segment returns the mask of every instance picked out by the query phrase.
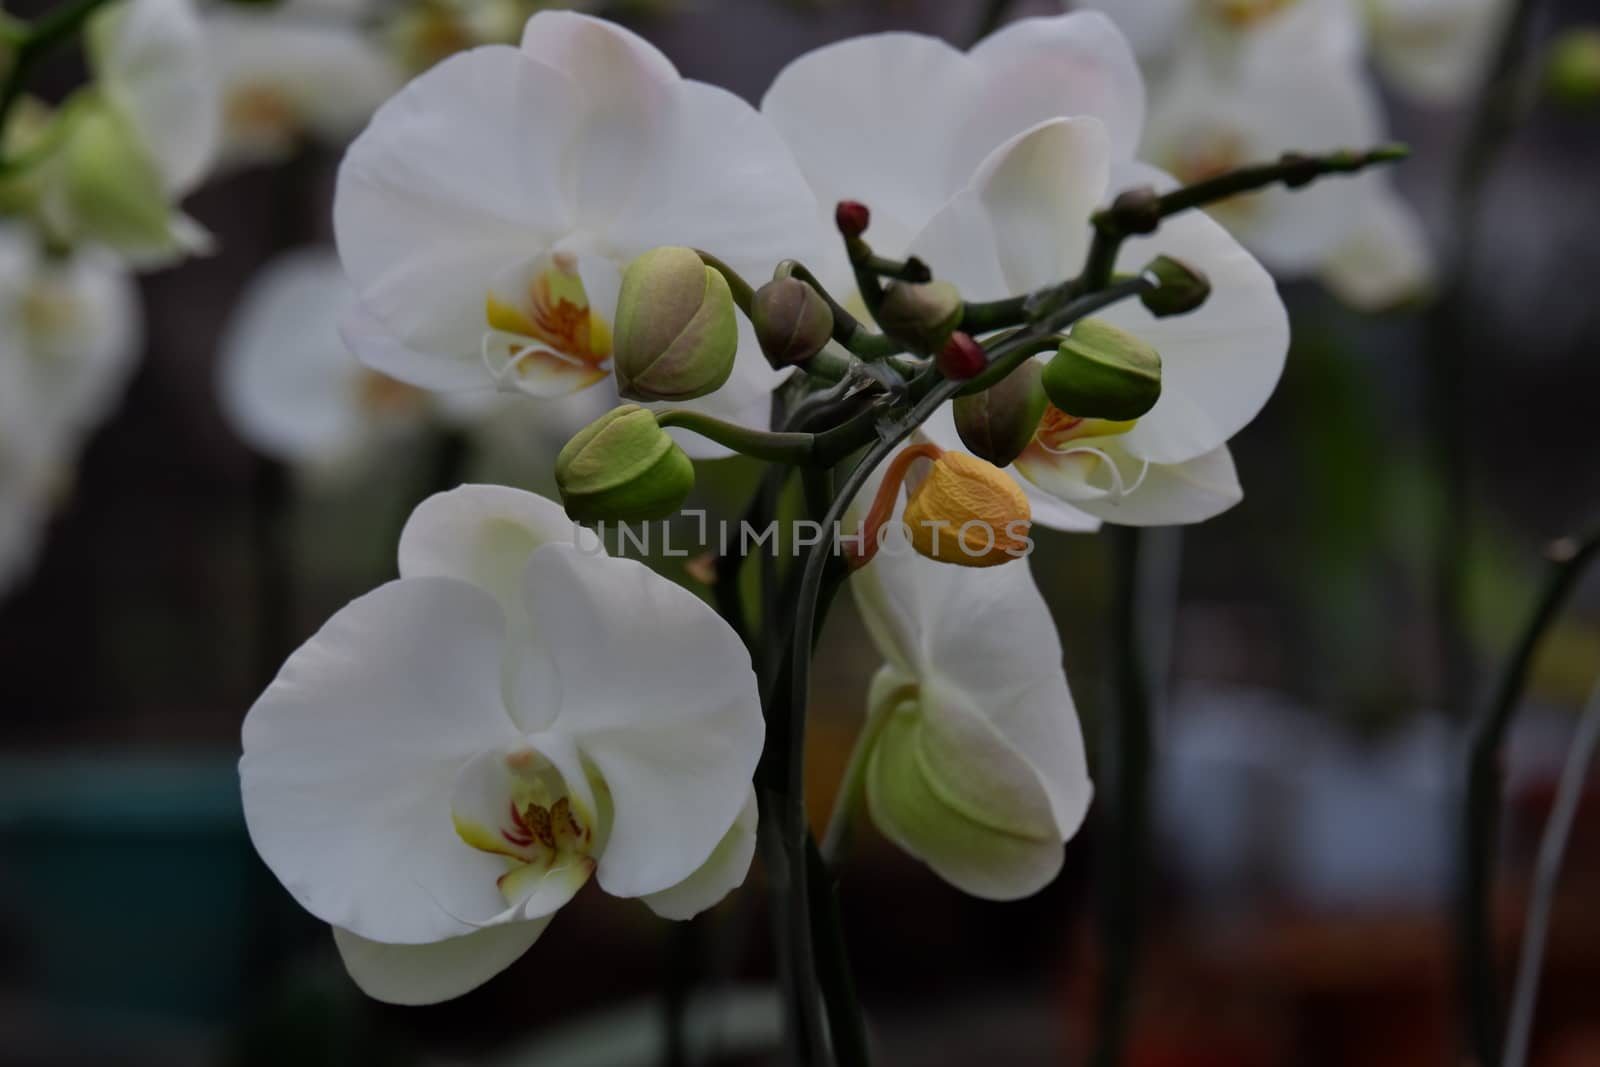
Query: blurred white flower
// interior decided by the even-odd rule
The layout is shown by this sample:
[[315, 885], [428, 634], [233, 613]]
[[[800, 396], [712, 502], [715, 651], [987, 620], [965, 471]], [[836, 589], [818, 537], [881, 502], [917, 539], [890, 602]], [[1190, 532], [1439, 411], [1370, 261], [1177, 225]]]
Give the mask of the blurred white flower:
[[1373, 56], [1382, 74], [1400, 90], [1427, 104], [1453, 104], [1476, 88], [1485, 74], [1495, 43], [1511, 10], [1509, 0], [1369, 0], [1367, 7]]
[[0, 590], [28, 564], [38, 536], [86, 440], [118, 400], [134, 366], [143, 339], [137, 293], [122, 267], [107, 252], [85, 249], [59, 258], [42, 252], [24, 226], [0, 225]]
[[86, 42], [94, 81], [62, 105], [61, 149], [45, 166], [40, 214], [45, 227], [60, 241], [105, 243], [139, 265], [159, 265], [209, 246], [209, 236], [175, 206], [204, 180], [216, 157], [219, 128], [219, 99], [198, 15], [190, 0], [124, 0], [97, 13], [88, 24]]
[[[404, 381], [439, 390], [502, 388], [548, 398], [566, 397], [610, 379], [611, 319], [624, 265], [651, 248], [680, 243], [711, 250], [751, 278], [768, 274], [779, 259], [811, 252], [797, 237], [811, 234], [815, 204], [780, 137], [758, 113], [727, 91], [681, 78], [668, 60], [645, 41], [611, 24], [572, 13], [542, 13], [529, 21], [521, 48], [487, 47], [443, 61], [392, 98], [352, 146], [340, 173], [334, 216], [341, 258], [358, 291], [360, 307], [345, 323], [345, 338], [363, 361]], [[748, 323], [741, 319], [741, 351], [730, 381], [717, 392], [687, 405], [747, 424], [764, 425], [777, 375], [762, 358]], [[692, 439], [685, 446], [700, 457], [726, 455], [727, 450]]]
[[1426, 298], [1435, 280], [1435, 267], [1431, 245], [1416, 211], [1395, 191], [1385, 175], [1373, 175], [1364, 179], [1363, 197], [1350, 231], [1320, 266], [1319, 278], [1336, 297], [1355, 309], [1368, 312], [1386, 311], [1406, 302]]
[[711, 906], [744, 880], [753, 853], [756, 814], [751, 779], [765, 736], [754, 673], [743, 642], [701, 599], [638, 564], [573, 546], [574, 528], [559, 506], [540, 497], [497, 486], [468, 486], [425, 500], [407, 524], [399, 548], [400, 578], [345, 606], [290, 659], [244, 720], [241, 774], [247, 829], [265, 862], [308, 911], [330, 924], [349, 973], [371, 996], [396, 1003], [430, 1003], [463, 994], [505, 968], [537, 940], [553, 916], [593, 875], [609, 894], [641, 898], [660, 915], [683, 919]]
[[[1116, 267], [1127, 274], [1138, 271], [1159, 253], [1173, 256], [1207, 275], [1212, 293], [1198, 311], [1158, 320], [1137, 301], [1124, 301], [1096, 314], [1096, 318], [1137, 335], [1162, 356], [1162, 392], [1154, 408], [1131, 423], [1081, 418], [1050, 407], [1029, 446], [1012, 466], [1028, 494], [1036, 523], [1067, 529], [1093, 527], [1084, 515], [1130, 526], [1200, 522], [1232, 506], [1243, 496], [1225, 442], [1256, 416], [1275, 388], [1285, 360], [1289, 335], [1287, 318], [1271, 277], [1221, 226], [1199, 211], [1166, 219], [1157, 234], [1125, 242]], [[1088, 216], [1116, 190], [1141, 185], [1171, 189], [1172, 178], [1143, 164], [1116, 161], [1103, 125], [1092, 117], [1047, 122], [1001, 146], [982, 164], [969, 186], [942, 209], [910, 246], [942, 278], [952, 281], [973, 301], [1020, 295], [1075, 274], [1085, 260], [1091, 237]], [[948, 405], [927, 422], [926, 432], [941, 448], [963, 449]]]
[[[870, 816], [884, 834], [960, 890], [988, 899], [1011, 900], [1037, 892], [1053, 879], [1063, 863], [1063, 845], [1081, 826], [1093, 793], [1082, 736], [1064, 670], [1057, 631], [1024, 559], [979, 571], [925, 559], [907, 544], [897, 516], [886, 528], [882, 550], [849, 580], [852, 594], [886, 663], [874, 677], [868, 697], [868, 719], [852, 764], [860, 768]], [[876, 478], [859, 499], [870, 501], [877, 491]]]
[[271, 162], [286, 158], [309, 139], [340, 146], [354, 136], [382, 102], [400, 88], [402, 72], [370, 33], [356, 23], [306, 17], [280, 7], [261, 11], [235, 7], [206, 13], [206, 40], [221, 83], [223, 126], [222, 161], [225, 165]]
[[237, 433], [256, 450], [292, 466], [326, 472], [361, 468], [395, 438], [421, 431], [437, 412], [432, 395], [365, 367], [347, 351], [337, 331], [340, 318], [354, 303], [354, 294], [332, 249], [309, 249], [288, 253], [269, 264], [257, 276], [235, 310], [222, 343], [219, 382], [223, 409]]

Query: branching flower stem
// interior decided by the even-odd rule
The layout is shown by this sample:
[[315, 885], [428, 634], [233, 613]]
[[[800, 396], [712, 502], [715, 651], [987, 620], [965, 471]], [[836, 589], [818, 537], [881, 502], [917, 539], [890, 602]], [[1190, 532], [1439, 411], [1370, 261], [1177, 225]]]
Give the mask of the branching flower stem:
[[1465, 793], [1460, 830], [1457, 933], [1468, 1036], [1476, 1062], [1485, 1067], [1495, 1067], [1499, 1053], [1499, 1016], [1491, 902], [1501, 795], [1500, 762], [1504, 740], [1521, 700], [1536, 652], [1573, 591], [1600, 550], [1600, 528], [1581, 540], [1558, 541], [1550, 553], [1553, 565], [1543, 591], [1503, 671], [1494, 696], [1470, 726], [1465, 756]]

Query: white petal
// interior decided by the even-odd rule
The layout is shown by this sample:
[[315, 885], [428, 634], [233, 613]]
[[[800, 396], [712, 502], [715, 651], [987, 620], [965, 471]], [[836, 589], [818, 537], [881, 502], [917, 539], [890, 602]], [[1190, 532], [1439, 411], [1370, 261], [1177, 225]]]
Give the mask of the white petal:
[[210, 54], [222, 83], [224, 159], [233, 163], [282, 159], [308, 135], [337, 145], [351, 138], [402, 82], [400, 72], [382, 47], [354, 26], [331, 21], [299, 19], [281, 12], [242, 9], [210, 11], [203, 20]]
[[1018, 295], [1075, 276], [1081, 268], [1090, 243], [1090, 217], [1104, 199], [1109, 171], [1109, 146], [1104, 125], [1091, 118], [1052, 120], [1016, 137], [995, 151], [979, 169], [971, 184], [983, 203], [994, 232], [1009, 295]]
[[884, 834], [957, 888], [985, 899], [1013, 900], [1038, 891], [1054, 878], [1063, 863], [1063, 839], [1055, 833], [1049, 800], [1020, 754], [969, 708], [951, 702], [938, 716], [896, 713], [881, 733], [867, 767], [866, 790], [870, 814]]
[[[1271, 275], [1226, 231], [1204, 213], [1188, 212], [1166, 220], [1156, 234], [1127, 241], [1118, 260], [1118, 270], [1135, 273], [1159, 254], [1169, 254], [1201, 270], [1211, 283], [1211, 294], [1199, 310], [1157, 320], [1137, 300], [1126, 300], [1098, 313], [1098, 317], [1132, 332], [1156, 348], [1162, 357], [1162, 397], [1121, 442], [1130, 454], [1161, 463], [1180, 463], [1211, 452], [1248, 424], [1268, 401], [1281, 376], [1289, 345], [1289, 319]], [[1137, 164], [1120, 170], [1113, 184], [1123, 188], [1145, 183], [1167, 188], [1172, 180], [1154, 169]]]
[[642, 192], [600, 229], [600, 239], [621, 263], [655, 247], [678, 244], [705, 249], [723, 259], [757, 285], [768, 278], [780, 259], [813, 259], [819, 246], [815, 226], [817, 203], [791, 151], [773, 122], [735, 95], [717, 87], [684, 80], [673, 95], [671, 108], [661, 113], [653, 151], [644, 165], [648, 179]]
[[863, 200], [873, 211], [871, 239], [880, 253], [897, 254], [942, 204], [962, 186], [988, 149], [1019, 130], [998, 130], [989, 146], [952, 150], [951, 128], [970, 114], [981, 88], [982, 74], [975, 64], [937, 38], [904, 33], [861, 36], [817, 49], [799, 57], [781, 71], [762, 101], [762, 109], [787, 141], [829, 219], [839, 199]]
[[1435, 273], [1433, 258], [1427, 235], [1414, 209], [1404, 201], [1387, 181], [1377, 180], [1368, 185], [1369, 193], [1349, 235], [1324, 265], [1320, 277], [1339, 299], [1359, 310], [1371, 312], [1385, 310], [1423, 296], [1432, 285]]
[[[416, 507], [402, 531], [398, 552], [401, 577], [442, 576], [470, 582], [497, 599], [507, 620], [509, 652], [505, 663], [507, 701], [518, 724], [527, 732], [544, 728], [559, 706], [560, 684], [553, 662], [534, 636], [536, 621], [559, 618], [559, 604], [539, 604], [531, 618], [522, 578], [534, 550], [547, 543], [573, 544], [577, 529], [558, 504], [532, 493], [497, 485], [467, 485], [429, 497]], [[584, 549], [603, 556], [604, 547], [586, 538]]]
[[504, 707], [499, 679], [505, 624], [495, 601], [474, 586], [453, 579], [426, 577], [391, 582], [345, 607], [292, 656], [245, 718], [240, 772], [247, 826], [258, 853], [304, 908], [323, 920], [383, 942], [422, 943], [460, 935], [505, 910], [494, 880], [505, 870], [497, 858], [470, 848], [455, 833], [450, 820], [451, 787], [458, 768], [479, 751], [507, 745], [518, 737]]
[[[1085, 443], [1101, 450], [1105, 458], [1088, 466], [1092, 479], [1086, 480], [1081, 466], [1066, 463], [1055, 467], [1032, 462], [1032, 456], [1019, 463], [1019, 470], [1043, 490], [1068, 499], [1076, 507], [1112, 524], [1144, 526], [1189, 524], [1208, 520], [1240, 502], [1243, 493], [1227, 446], [1180, 464], [1144, 464], [1121, 449], [1112, 439], [1089, 439]], [[1104, 463], [1115, 462], [1125, 486], [1138, 486], [1122, 496], [1108, 490]]]
[[487, 292], [499, 271], [544, 251], [567, 232], [571, 217], [571, 176], [565, 164], [582, 117], [582, 103], [568, 79], [511, 47], [487, 47], [450, 58], [419, 77], [384, 105], [350, 148], [340, 169], [334, 212], [340, 255], [365, 307], [397, 341], [427, 355], [451, 357], [464, 362], [480, 360]]
[[673, 920], [686, 920], [714, 906], [745, 881], [755, 852], [758, 821], [758, 809], [755, 791], [751, 787], [745, 804], [734, 823], [703, 865], [684, 881], [661, 892], [646, 895], [642, 899], [658, 916]]
[[[294, 252], [275, 261], [257, 275], [234, 311], [220, 347], [220, 386], [223, 408], [236, 430], [251, 447], [293, 465], [334, 460], [358, 450], [371, 426], [362, 414], [360, 388], [365, 371], [340, 341], [338, 322], [353, 297], [337, 258], [329, 249]], [[416, 409], [419, 423], [426, 409]]]
[[[656, 893], [682, 881], [704, 863], [743, 807], [765, 734], [755, 679], [747, 649], [728, 625], [697, 597], [632, 560], [586, 556], [570, 545], [547, 545], [532, 554], [525, 585], [541, 642], [551, 649], [562, 684], [561, 711], [549, 729], [572, 737], [603, 780], [613, 799], [614, 825], [597, 872], [601, 886], [614, 895], [628, 897]], [[560, 625], [538, 626], [545, 605], [559, 605]]]
[[135, 125], [162, 173], [164, 186], [170, 195], [181, 198], [199, 184], [210, 168], [217, 152], [220, 125], [219, 96], [198, 14], [189, 0], [130, 0], [126, 4], [107, 9], [93, 20], [89, 33], [89, 47], [95, 68], [109, 95]]
[[1141, 58], [1158, 58], [1175, 46], [1192, 7], [1192, 0], [1082, 0], [1081, 8], [1101, 12], [1111, 19], [1124, 34], [1132, 47]]
[[536, 13], [526, 26], [521, 47], [526, 54], [568, 76], [586, 103], [583, 138], [574, 148], [579, 217], [584, 225], [598, 227], [628, 205], [642, 187], [650, 191], [641, 198], [654, 203], [656, 178], [646, 164], [664, 140], [663, 117], [671, 112], [680, 77], [668, 59], [642, 38], [609, 22], [573, 12], [551, 11]]
[[974, 714], [987, 720], [995, 733], [1004, 738], [1047, 795], [1060, 841], [1071, 835], [1082, 820], [1091, 790], [1082, 736], [1061, 661], [1061, 650], [1054, 623], [1024, 560], [980, 571], [930, 561], [910, 550], [899, 530], [891, 530], [875, 560], [851, 577], [850, 587], [870, 632], [895, 668], [921, 684], [924, 714], [935, 719], [948, 712], [960, 721]]
[[480, 986], [519, 959], [543, 933], [550, 920], [544, 919], [500, 925], [427, 944], [391, 944], [370, 940], [338, 926], [332, 927], [335, 944], [350, 976], [367, 995], [384, 1002], [403, 1005], [429, 1005], [460, 996]]
[[983, 99], [964, 133], [975, 151], [987, 152], [1007, 138], [1038, 123], [1059, 117], [1092, 116], [1104, 122], [1114, 158], [1131, 159], [1140, 140], [1144, 118], [1144, 87], [1137, 63], [1125, 36], [1100, 12], [1076, 12], [1066, 15], [1019, 19], [974, 46], [969, 55], [985, 74]]
[[479, 351], [462, 350], [442, 355], [421, 351], [404, 343], [361, 301], [357, 300], [347, 308], [338, 325], [339, 334], [348, 350], [361, 362], [375, 371], [424, 389], [453, 392], [458, 395], [479, 394], [491, 397], [494, 390], [491, 377], [486, 373], [481, 352], [483, 326], [478, 324]]

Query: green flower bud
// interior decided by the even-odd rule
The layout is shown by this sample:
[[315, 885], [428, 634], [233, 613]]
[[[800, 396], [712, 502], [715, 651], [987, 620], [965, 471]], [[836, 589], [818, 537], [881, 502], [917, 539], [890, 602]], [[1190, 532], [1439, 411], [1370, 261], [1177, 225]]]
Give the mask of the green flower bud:
[[692, 461], [657, 422], [653, 413], [634, 404], [616, 407], [577, 433], [561, 450], [556, 460], [555, 475], [560, 495], [569, 517], [578, 522], [600, 521], [633, 522], [666, 518], [679, 510], [693, 487], [695, 478]]
[[972, 452], [998, 467], [1008, 467], [1026, 448], [1032, 440], [1049, 402], [1042, 384], [1044, 366], [1040, 361], [1029, 359], [997, 384], [980, 393], [958, 397], [953, 404], [953, 416], [962, 442]]
[[1139, 418], [1155, 406], [1161, 394], [1161, 360], [1157, 351], [1133, 335], [1098, 319], [1085, 319], [1075, 323], [1044, 370], [1042, 384], [1051, 402], [1063, 412], [1082, 418], [1096, 418], [1120, 421]]
[[730, 288], [720, 273], [706, 266], [694, 250], [681, 247], [662, 247], [638, 256], [624, 272], [617, 308], [613, 365], [621, 395], [632, 399], [682, 401], [706, 395], [721, 387], [731, 374], [738, 343], [737, 314]]
[[182, 244], [174, 231], [175, 218], [159, 169], [135, 128], [114, 107], [98, 98], [87, 99], [62, 118], [69, 124], [64, 147], [64, 218], [57, 221], [75, 237], [88, 237], [130, 254], [152, 254], [174, 251]]
[[1204, 274], [1180, 260], [1162, 255], [1146, 266], [1144, 273], [1157, 279], [1158, 289], [1140, 294], [1141, 303], [1157, 318], [1185, 314], [1198, 308], [1208, 299], [1211, 291], [1209, 282]]
[[960, 292], [953, 284], [941, 281], [914, 283], [896, 281], [887, 286], [876, 317], [884, 332], [896, 340], [921, 353], [933, 353], [940, 350], [960, 324], [964, 308]]
[[773, 280], [756, 291], [753, 297], [751, 316], [758, 341], [769, 363], [778, 369], [803, 363], [815, 356], [830, 340], [834, 325], [833, 313], [827, 302], [812, 286], [797, 278], [787, 277]]
[[1549, 94], [1561, 103], [1576, 107], [1589, 107], [1600, 103], [1600, 28], [1580, 27], [1561, 34], [1554, 43], [1546, 64], [1546, 84]]

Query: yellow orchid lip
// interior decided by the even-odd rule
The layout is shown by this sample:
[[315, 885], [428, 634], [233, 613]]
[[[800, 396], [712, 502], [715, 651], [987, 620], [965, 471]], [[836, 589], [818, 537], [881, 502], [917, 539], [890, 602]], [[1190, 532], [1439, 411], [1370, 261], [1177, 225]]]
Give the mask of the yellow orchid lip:
[[603, 380], [608, 374], [613, 342], [610, 326], [591, 306], [574, 255], [556, 252], [510, 295], [492, 290], [486, 295], [485, 318], [491, 332], [485, 343], [502, 345], [504, 363], [498, 375], [523, 380], [533, 378], [562, 381], [561, 392], [573, 392]]

